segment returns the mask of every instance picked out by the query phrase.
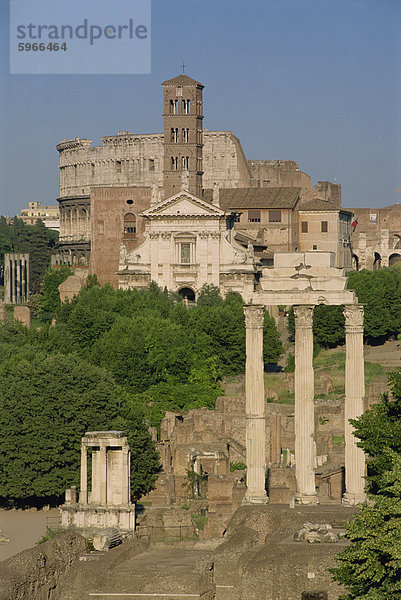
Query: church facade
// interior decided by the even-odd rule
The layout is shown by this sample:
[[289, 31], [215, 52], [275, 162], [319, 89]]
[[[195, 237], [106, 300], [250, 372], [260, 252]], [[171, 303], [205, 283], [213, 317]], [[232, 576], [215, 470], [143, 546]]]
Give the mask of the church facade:
[[246, 249], [233, 239], [233, 230], [226, 225], [231, 216], [219, 207], [218, 200], [210, 204], [184, 189], [177, 194], [151, 207], [141, 214], [146, 221], [144, 243], [128, 253], [122, 241], [118, 277], [118, 286], [123, 289], [138, 288], [149, 285], [150, 281], [155, 281], [162, 287], [179, 293], [190, 302], [195, 301], [196, 293], [206, 284], [218, 286], [223, 296], [230, 292], [239, 292], [245, 301], [250, 301], [255, 288], [255, 259], [252, 247]]

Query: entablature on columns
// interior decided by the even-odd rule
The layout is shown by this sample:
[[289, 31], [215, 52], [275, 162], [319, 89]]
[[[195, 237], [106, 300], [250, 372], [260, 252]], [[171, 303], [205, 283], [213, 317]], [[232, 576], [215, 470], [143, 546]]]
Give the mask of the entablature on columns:
[[95, 447], [105, 448], [110, 447], [110, 448], [117, 447], [129, 449], [128, 442], [124, 432], [122, 431], [95, 431], [93, 432], [86, 432], [81, 441], [82, 448]]
[[281, 289], [276, 291], [262, 291], [256, 292], [253, 296], [253, 300], [261, 304], [272, 306], [285, 305], [283, 306], [302, 305], [317, 305], [321, 304], [330, 305], [355, 305], [357, 301], [355, 293], [351, 290], [346, 290], [335, 292], [323, 290], [309, 291], [301, 292], [297, 290], [285, 291]]

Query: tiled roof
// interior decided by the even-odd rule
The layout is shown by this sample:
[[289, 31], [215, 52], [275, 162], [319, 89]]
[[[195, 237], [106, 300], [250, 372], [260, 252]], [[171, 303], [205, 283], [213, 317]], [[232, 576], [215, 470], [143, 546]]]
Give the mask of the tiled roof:
[[225, 210], [230, 209], [234, 210], [239, 209], [256, 208], [278, 208], [294, 208], [299, 198], [300, 188], [290, 187], [281, 187], [277, 188], [220, 188], [219, 194], [220, 206]]
[[201, 83], [191, 78], [184, 74], [181, 74], [171, 79], [167, 80], [162, 83], [163, 87], [165, 85], [195, 85], [205, 87]]
[[340, 210], [330, 201], [324, 200], [317, 198], [316, 198], [306, 201], [299, 206], [299, 211], [326, 211], [324, 212], [332, 211], [336, 211]]

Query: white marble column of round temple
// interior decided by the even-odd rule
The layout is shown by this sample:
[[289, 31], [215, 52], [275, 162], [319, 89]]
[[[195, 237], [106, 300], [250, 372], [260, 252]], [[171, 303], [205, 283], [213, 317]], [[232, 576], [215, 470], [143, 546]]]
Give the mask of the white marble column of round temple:
[[88, 504], [87, 476], [87, 446], [82, 443], [81, 450], [81, 468], [80, 483], [80, 487], [79, 502], [82, 504]]
[[314, 382], [313, 359], [313, 312], [314, 308], [311, 304], [302, 306], [294, 306], [295, 324], [295, 446], [296, 480], [297, 487], [296, 500], [299, 504], [317, 504], [318, 500], [315, 485], [314, 462]]
[[99, 453], [98, 458], [98, 475], [99, 479], [100, 501], [101, 505], [107, 505], [107, 447], [104, 445], [100, 445]]
[[129, 504], [130, 500], [130, 453], [128, 447], [123, 448], [121, 480], [122, 491], [121, 492], [122, 504]]
[[364, 310], [362, 305], [344, 305], [346, 344], [345, 383], [345, 483], [346, 490], [343, 499], [343, 505], [353, 505], [362, 503], [366, 498], [364, 489], [365, 485], [364, 477], [365, 473], [365, 455], [362, 449], [356, 446], [357, 440], [353, 434], [354, 427], [349, 423], [349, 419], [355, 419], [363, 413], [365, 392], [363, 346], [363, 329]]
[[268, 502], [265, 486], [266, 467], [265, 462], [265, 410], [264, 387], [263, 338], [263, 328], [265, 307], [261, 305], [244, 305], [246, 333], [246, 453], [247, 475], [247, 490], [243, 500], [243, 504], [264, 504]]

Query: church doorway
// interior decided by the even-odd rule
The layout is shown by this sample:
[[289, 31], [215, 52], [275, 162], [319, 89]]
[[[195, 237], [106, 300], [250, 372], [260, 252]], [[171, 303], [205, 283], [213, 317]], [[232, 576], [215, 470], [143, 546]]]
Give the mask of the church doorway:
[[188, 304], [194, 304], [195, 302], [195, 291], [188, 287], [184, 287], [179, 290], [178, 291], [179, 295], [183, 298], [185, 303]]

